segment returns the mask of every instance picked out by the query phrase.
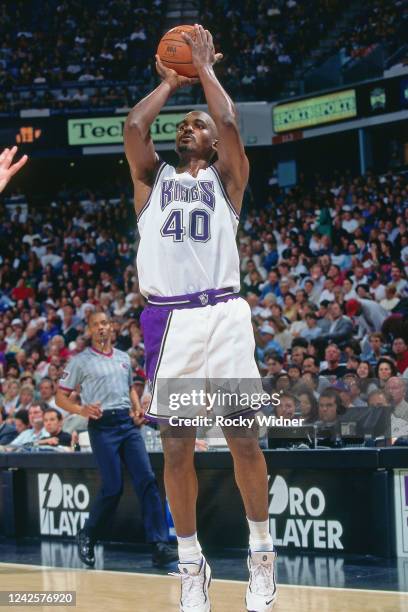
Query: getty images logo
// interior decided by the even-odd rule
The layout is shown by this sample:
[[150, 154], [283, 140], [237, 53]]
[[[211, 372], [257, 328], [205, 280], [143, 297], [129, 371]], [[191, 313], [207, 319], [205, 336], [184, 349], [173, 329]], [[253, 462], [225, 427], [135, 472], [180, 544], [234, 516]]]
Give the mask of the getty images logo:
[[50, 474], [39, 473], [38, 478], [39, 504], [40, 520], [40, 533], [43, 535], [59, 535], [75, 536], [78, 530], [83, 527], [85, 521], [89, 514], [86, 510], [89, 505], [90, 497], [88, 489], [83, 483], [78, 484], [63, 483], [58, 475], [54, 473]]
[[343, 534], [343, 528], [340, 522], [336, 520], [324, 520], [323, 515], [326, 505], [326, 500], [323, 491], [316, 487], [311, 487], [305, 491], [298, 487], [289, 487], [282, 476], [277, 475], [270, 488], [270, 494], [271, 498], [269, 508], [271, 534], [276, 544], [282, 546], [298, 548], [343, 549], [341, 538]]

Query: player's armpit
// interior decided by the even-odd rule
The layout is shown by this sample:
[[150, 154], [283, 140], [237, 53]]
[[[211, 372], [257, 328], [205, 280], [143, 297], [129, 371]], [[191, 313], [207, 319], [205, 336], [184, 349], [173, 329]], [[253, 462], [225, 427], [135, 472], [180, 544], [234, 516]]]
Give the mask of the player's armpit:
[[161, 163], [156, 153], [156, 163], [155, 167], [151, 173], [142, 180], [138, 178], [131, 171], [134, 188], [134, 205], [137, 217], [139, 215], [148, 200], [150, 195], [158, 172], [160, 167]]

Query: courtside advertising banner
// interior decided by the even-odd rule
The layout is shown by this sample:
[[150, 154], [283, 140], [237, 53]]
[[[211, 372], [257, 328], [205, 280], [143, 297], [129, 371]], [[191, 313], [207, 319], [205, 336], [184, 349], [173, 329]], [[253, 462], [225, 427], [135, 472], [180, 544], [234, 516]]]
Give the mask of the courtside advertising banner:
[[[269, 479], [269, 521], [271, 533], [278, 550], [297, 551], [311, 551], [365, 554], [388, 556], [391, 539], [391, 526], [386, 514], [387, 482], [388, 474], [371, 468], [333, 469], [276, 469], [274, 453], [266, 455]], [[16, 527], [19, 536], [62, 538], [74, 538], [86, 519], [100, 483], [96, 469], [67, 469], [21, 469], [16, 490], [21, 506], [28, 510], [17, 519]], [[198, 504], [198, 521], [203, 544], [217, 548], [228, 547], [246, 547], [248, 534], [246, 518], [235, 481], [229, 453], [218, 453], [201, 454], [198, 469], [200, 500], [207, 499], [207, 504]], [[124, 473], [124, 491], [115, 518], [106, 533], [106, 539], [121, 542], [144, 543], [144, 530], [140, 505], [133, 491], [129, 477]], [[163, 492], [162, 467], [156, 466], [155, 471], [160, 487]], [[223, 513], [217, 513], [215, 508], [223, 508]], [[292, 453], [288, 453], [288, 465]], [[377, 529], [381, 524], [381, 534]], [[370, 500], [377, 501], [370, 505]], [[406, 507], [405, 522], [408, 511]]]

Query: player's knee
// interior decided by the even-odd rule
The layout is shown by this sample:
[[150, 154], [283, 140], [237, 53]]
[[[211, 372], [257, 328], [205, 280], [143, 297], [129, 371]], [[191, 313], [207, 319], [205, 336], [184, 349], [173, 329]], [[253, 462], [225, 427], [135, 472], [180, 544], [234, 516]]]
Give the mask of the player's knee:
[[165, 468], [168, 470], [182, 470], [188, 468], [193, 464], [194, 450], [191, 453], [191, 441], [180, 438], [176, 438], [174, 439], [167, 439], [163, 445], [164, 456], [165, 460]]
[[253, 462], [262, 452], [259, 446], [258, 440], [252, 439], [236, 438], [230, 446], [231, 452], [233, 456], [234, 460]]

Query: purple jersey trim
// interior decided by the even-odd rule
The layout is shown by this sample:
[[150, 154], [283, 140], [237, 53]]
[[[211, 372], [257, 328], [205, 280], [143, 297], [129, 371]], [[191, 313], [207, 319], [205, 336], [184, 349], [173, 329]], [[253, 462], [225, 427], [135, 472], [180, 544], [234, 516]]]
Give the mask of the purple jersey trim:
[[231, 201], [224, 186], [220, 175], [216, 167], [212, 165], [208, 167], [215, 173], [213, 174], [215, 174], [219, 184], [224, 197], [229, 207], [233, 213], [237, 220], [239, 220], [239, 213]]
[[214, 305], [220, 302], [224, 302], [236, 298], [240, 297], [239, 294], [234, 292], [233, 288], [229, 287], [230, 288], [214, 289], [209, 289], [191, 294], [163, 297], [165, 296], [158, 296], [148, 295], [148, 308], [153, 307], [177, 309], [204, 307], [210, 305]]
[[166, 162], [162, 161], [157, 171], [155, 180], [150, 193], [149, 197], [137, 216], [137, 221], [139, 222], [142, 215], [148, 207], [150, 203], [152, 196], [153, 192], [156, 187], [161, 174], [165, 166], [167, 165]]

